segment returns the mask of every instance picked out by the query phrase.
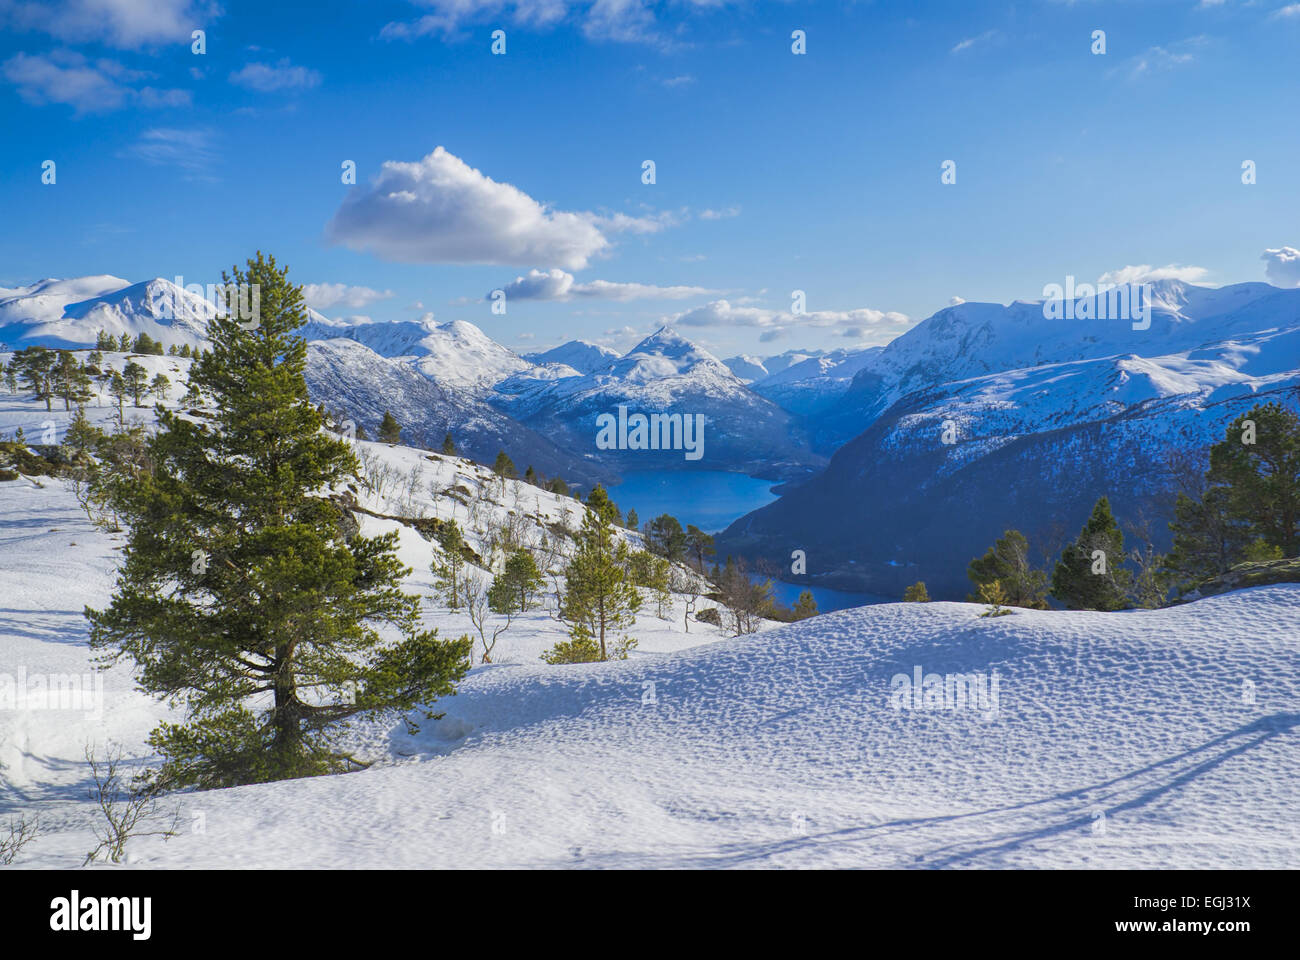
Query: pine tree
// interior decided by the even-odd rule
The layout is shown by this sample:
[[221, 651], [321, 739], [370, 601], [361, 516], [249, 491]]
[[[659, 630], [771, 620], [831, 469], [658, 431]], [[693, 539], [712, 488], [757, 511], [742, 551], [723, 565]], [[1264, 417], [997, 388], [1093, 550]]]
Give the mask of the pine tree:
[[968, 567], [968, 575], [975, 587], [975, 592], [968, 600], [978, 602], [980, 588], [986, 584], [999, 581], [1002, 585], [1006, 602], [1013, 606], [1046, 610], [1047, 575], [1044, 571], [1033, 569], [1029, 560], [1029, 545], [1026, 537], [1017, 530], [1008, 529], [984, 555], [971, 561]]
[[[355, 478], [359, 468], [348, 444], [328, 435], [308, 398], [305, 380], [306, 343], [293, 332], [307, 320], [301, 290], [287, 280], [287, 270], [260, 254], [225, 282], [255, 284], [260, 290], [260, 322], [256, 330], [243, 330], [236, 318], [215, 318], [207, 326], [212, 343], [191, 374], [216, 406], [211, 424], [195, 424], [165, 409], [158, 411], [158, 432], [147, 440], [150, 468], [132, 483], [120, 485], [113, 504], [131, 531], [110, 608], [88, 612], [92, 646], [110, 656], [133, 659], [142, 689], [185, 705], [185, 720], [160, 726], [149, 740], [164, 758], [159, 785], [208, 788], [342, 771], [363, 765], [338, 747], [334, 735], [340, 720], [381, 711], [408, 711], [450, 693], [467, 668], [469, 639], [439, 640], [434, 631], [419, 631], [419, 600], [400, 589], [407, 570], [396, 557], [396, 533], [370, 538], [349, 534], [339, 507], [322, 495], [328, 488]], [[385, 642], [377, 629], [393, 627], [401, 638]]]
[[165, 402], [169, 396], [171, 384], [170, 380], [165, 374], [159, 373], [155, 375], [150, 384], [150, 391], [158, 402]]
[[447, 432], [442, 443], [441, 452], [446, 455], [452, 456], [456, 455], [456, 447], [451, 433]]
[[517, 477], [517, 471], [510, 457], [503, 450], [498, 452], [493, 466], [493, 470], [496, 475], [503, 478], [513, 478]]
[[488, 594], [489, 608], [498, 613], [516, 613], [526, 611], [532, 606], [532, 597], [543, 585], [542, 575], [532, 555], [526, 550], [516, 550], [507, 558], [502, 573], [496, 577]]
[[131, 352], [132, 348], [132, 339], [128, 333], [123, 333], [118, 342], [118, 352]]
[[1077, 540], [1065, 547], [1053, 573], [1051, 595], [1070, 609], [1109, 611], [1127, 608], [1131, 573], [1121, 565], [1125, 557], [1122, 533], [1111, 511], [1108, 498], [1103, 496], [1096, 503]]
[[79, 455], [86, 455], [93, 451], [102, 434], [99, 430], [92, 425], [86, 415], [84, 407], [79, 405], [65, 434], [64, 443]]
[[127, 361], [123, 371], [123, 377], [127, 390], [133, 398], [133, 405], [137, 407], [141, 406], [141, 398], [147, 387], [148, 382], [147, 369], [133, 361]]
[[[630, 560], [628, 546], [614, 534], [616, 512], [602, 486], [597, 485], [589, 496], [575, 550], [565, 570], [565, 586], [559, 615], [570, 627], [570, 641], [558, 643], [543, 658], [552, 663], [579, 662], [610, 659], [611, 635], [632, 625], [641, 604], [640, 594], [625, 574]], [[624, 657], [635, 641], [625, 639], [614, 648], [616, 656]]]
[[554, 477], [548, 483], [546, 489], [550, 492], [562, 496], [569, 496], [569, 491], [567, 485], [560, 477]]
[[124, 401], [130, 392], [125, 379], [118, 371], [112, 371], [109, 381], [109, 394], [117, 401], [119, 426], [123, 421], [124, 416], [123, 405]]
[[818, 607], [812, 592], [808, 590], [804, 590], [800, 592], [797, 602], [792, 609], [793, 615], [795, 620], [802, 620], [818, 615]]
[[627, 529], [634, 530], [639, 530], [639, 518], [634, 508], [630, 508], [628, 511], [625, 525]]
[[904, 602], [930, 602], [930, 598], [924, 581], [919, 581], [906, 588], [902, 598]]
[[101, 329], [97, 332], [96, 341], [96, 349], [102, 351], [114, 352], [117, 348], [117, 342], [111, 334]]
[[1276, 402], [1256, 406], [1232, 423], [1224, 439], [1212, 447], [1207, 480], [1213, 489], [1225, 489], [1228, 514], [1245, 523], [1253, 536], [1281, 549], [1285, 557], [1300, 557], [1300, 417]]
[[378, 437], [381, 442], [391, 444], [399, 444], [401, 440], [401, 426], [389, 410], [385, 411], [378, 430]]
[[6, 385], [11, 395], [17, 393], [18, 389], [18, 381], [19, 363], [16, 357], [11, 359], [8, 363], [4, 365], [4, 377]]
[[647, 545], [651, 551], [673, 562], [680, 562], [684, 559], [687, 543], [687, 537], [678, 520], [670, 514], [664, 513], [648, 522], [645, 531]]
[[466, 545], [461, 531], [455, 520], [449, 520], [438, 528], [436, 536], [442, 551], [442, 559], [436, 558], [430, 566], [449, 609], [457, 609], [461, 601], [461, 582], [465, 560], [465, 551]]
[[44, 347], [32, 346], [14, 355], [14, 362], [19, 363], [18, 374], [25, 385], [35, 393], [37, 399], [45, 400], [47, 412], [52, 409], [53, 377], [57, 358], [55, 353]]
[[686, 530], [686, 552], [694, 559], [696, 569], [703, 574], [707, 558], [715, 555], [714, 537], [694, 525], [688, 524]]

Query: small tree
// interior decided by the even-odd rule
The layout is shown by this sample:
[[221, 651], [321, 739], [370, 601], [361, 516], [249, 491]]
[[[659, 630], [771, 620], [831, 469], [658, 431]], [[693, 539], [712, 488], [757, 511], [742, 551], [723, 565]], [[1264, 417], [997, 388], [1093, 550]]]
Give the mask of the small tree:
[[538, 485], [538, 475], [531, 464], [525, 469], [524, 480], [531, 485]]
[[1034, 569], [1029, 562], [1029, 546], [1027, 538], [1017, 530], [1008, 529], [984, 555], [971, 561], [968, 567], [968, 575], [975, 587], [975, 595], [969, 599], [976, 600], [983, 585], [995, 582], [1001, 582], [1006, 602], [1011, 605], [1046, 610], [1047, 574], [1043, 571]]
[[715, 554], [714, 537], [694, 525], [688, 524], [686, 528], [686, 551], [693, 561], [697, 571], [703, 573], [706, 567], [707, 560]]
[[554, 477], [548, 483], [546, 488], [550, 492], [562, 496], [569, 496], [569, 491], [567, 485], [560, 477]]
[[802, 620], [819, 615], [818, 607], [812, 592], [808, 590], [802, 590], [799, 595], [796, 603], [792, 610], [794, 620]]
[[989, 605], [987, 609], [979, 616], [983, 617], [997, 617], [1012, 614], [1012, 610], [1006, 608], [1007, 598], [1001, 581], [995, 580], [980, 585], [979, 592], [979, 601]]
[[130, 390], [124, 377], [118, 371], [113, 371], [109, 383], [109, 393], [117, 401], [119, 426], [123, 421], [124, 415], [123, 406], [125, 398], [130, 394]]
[[118, 343], [118, 352], [131, 352], [133, 343], [132, 339], [129, 333], [123, 333], [120, 337]]
[[627, 511], [627, 516], [625, 524], [626, 528], [634, 531], [639, 529], [639, 518], [635, 509], [631, 508]]
[[157, 402], [165, 402], [170, 394], [171, 383], [168, 377], [164, 374], [158, 372], [154, 377], [150, 384], [150, 391]]
[[441, 452], [446, 455], [456, 455], [457, 451], [451, 432], [447, 432], [441, 445]]
[[461, 589], [462, 573], [465, 563], [465, 552], [466, 546], [460, 528], [454, 520], [449, 520], [438, 528], [436, 538], [443, 551], [440, 559], [435, 557], [432, 568], [438, 586], [444, 597], [449, 608], [457, 609], [461, 601]]
[[1123, 535], [1111, 511], [1108, 499], [1104, 495], [1096, 503], [1077, 540], [1065, 547], [1052, 576], [1052, 595], [1070, 609], [1113, 611], [1127, 607], [1131, 580], [1131, 573], [1121, 565], [1125, 557]]
[[141, 397], [147, 388], [148, 380], [146, 368], [132, 361], [128, 361], [123, 370], [123, 377], [127, 390], [133, 398], [133, 405], [137, 407], [141, 406]]
[[512, 479], [517, 477], [517, 471], [510, 457], [503, 450], [498, 452], [493, 467], [494, 473], [499, 477]]
[[904, 602], [930, 602], [930, 598], [924, 581], [919, 581], [906, 588], [902, 598]]
[[488, 596], [489, 603], [492, 610], [499, 613], [515, 613], [529, 610], [533, 602], [533, 597], [543, 584], [543, 577], [531, 553], [520, 548], [510, 553], [505, 562], [503, 571], [494, 581]]
[[670, 514], [665, 513], [647, 522], [644, 532], [648, 549], [672, 562], [681, 562], [685, 556], [687, 537], [678, 520]]
[[381, 442], [391, 444], [399, 444], [401, 440], [401, 426], [389, 410], [385, 410], [378, 432], [378, 437]]
[[[565, 587], [559, 617], [570, 625], [570, 640], [558, 644], [543, 657], [550, 662], [582, 662], [592, 659], [606, 660], [610, 658], [612, 634], [631, 625], [641, 604], [640, 593], [626, 578], [629, 555], [628, 545], [614, 536], [614, 518], [617, 513], [602, 486], [597, 485], [589, 496], [575, 550], [565, 569]], [[636, 641], [624, 637], [613, 649], [616, 657], [624, 657]]]

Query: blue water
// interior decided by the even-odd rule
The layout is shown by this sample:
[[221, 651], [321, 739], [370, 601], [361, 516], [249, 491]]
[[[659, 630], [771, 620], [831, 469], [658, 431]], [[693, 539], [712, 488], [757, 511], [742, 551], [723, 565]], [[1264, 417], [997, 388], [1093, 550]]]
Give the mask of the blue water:
[[[623, 482], [609, 489], [610, 496], [624, 513], [631, 507], [637, 511], [639, 524], [665, 513], [675, 516], [683, 526], [692, 524], [707, 532], [716, 533], [740, 517], [777, 499], [770, 491], [773, 482], [724, 471], [645, 471], [625, 474]], [[800, 591], [811, 589], [821, 613], [880, 602], [887, 599], [869, 594], [853, 593], [822, 587], [810, 587], [774, 580], [773, 595], [784, 606], [796, 604]]]
[[770, 491], [773, 482], [724, 471], [639, 471], [625, 474], [623, 482], [609, 489], [610, 496], [624, 513], [634, 507], [641, 524], [664, 513], [674, 515], [684, 527], [692, 524], [707, 532], [716, 533], [738, 518], [776, 499]]

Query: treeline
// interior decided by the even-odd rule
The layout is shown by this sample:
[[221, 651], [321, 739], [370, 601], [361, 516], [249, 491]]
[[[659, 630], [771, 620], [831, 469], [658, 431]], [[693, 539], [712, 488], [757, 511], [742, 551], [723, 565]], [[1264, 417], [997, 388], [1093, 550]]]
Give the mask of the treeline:
[[[45, 403], [47, 410], [52, 410], [53, 399], [62, 399], [65, 411], [80, 407], [96, 399], [102, 404], [105, 393], [117, 403], [120, 418], [128, 398], [136, 408], [152, 397], [161, 401], [170, 394], [171, 380], [161, 372], [150, 378], [145, 366], [128, 359], [120, 372], [106, 365], [102, 351], [97, 349], [89, 352], [83, 362], [76, 351], [33, 346], [15, 352], [3, 368], [4, 382], [12, 395], [26, 390]], [[186, 399], [198, 401], [198, 394], [192, 392]]]
[[[1300, 556], [1300, 416], [1275, 401], [1256, 406], [1228, 425], [1224, 438], [1211, 446], [1204, 471], [1183, 471], [1168, 523], [1172, 543], [1168, 552], [1157, 552], [1148, 528], [1131, 524], [1127, 541], [1106, 497], [1098, 499], [1078, 536], [1063, 547], [1050, 570], [1032, 565], [1029, 540], [1020, 530], [1008, 529], [985, 554], [972, 560], [967, 571], [974, 588], [969, 601], [1046, 610], [1052, 601], [1068, 609], [1111, 611], [1132, 608], [1158, 608], [1181, 599], [1203, 583], [1241, 564]], [[909, 587], [904, 600], [923, 601], [929, 598], [923, 582]]]

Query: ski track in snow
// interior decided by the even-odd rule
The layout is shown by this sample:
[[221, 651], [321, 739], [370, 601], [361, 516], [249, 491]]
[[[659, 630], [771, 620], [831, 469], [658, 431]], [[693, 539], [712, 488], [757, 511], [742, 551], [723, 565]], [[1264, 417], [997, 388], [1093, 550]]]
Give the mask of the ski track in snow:
[[[893, 604], [840, 612], [742, 639], [722, 639], [699, 624], [688, 634], [643, 612], [632, 660], [555, 668], [535, 659], [562, 631], [541, 613], [515, 628], [498, 664], [476, 667], [455, 696], [436, 705], [447, 714], [411, 735], [396, 714], [355, 725], [349, 740], [376, 765], [356, 774], [181, 795], [182, 836], [131, 841], [131, 865], [141, 867], [1163, 867], [1299, 867], [1300, 584], [1241, 591], [1166, 610], [1111, 614], [1027, 611], [980, 619], [981, 606], [961, 603]], [[0, 673], [87, 672], [90, 660], [81, 608], [107, 604], [118, 538], [93, 530], [60, 480], [0, 483]], [[102, 714], [0, 710], [0, 822], [19, 810], [40, 813], [41, 831], [18, 864], [75, 867], [93, 844], [83, 744], [116, 741], [143, 764], [147, 733], [168, 711], [133, 688], [126, 666], [108, 671]], [[998, 673], [999, 711], [897, 711], [889, 703], [891, 678], [920, 664], [926, 673]], [[401, 556], [416, 569], [410, 588], [426, 593], [432, 545], [403, 528]], [[457, 636], [469, 625], [428, 604], [426, 622]], [[366, 518], [365, 533], [380, 533], [390, 522]], [[421, 452], [389, 447], [394, 458], [419, 458]]]

